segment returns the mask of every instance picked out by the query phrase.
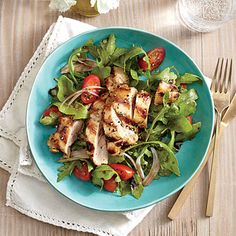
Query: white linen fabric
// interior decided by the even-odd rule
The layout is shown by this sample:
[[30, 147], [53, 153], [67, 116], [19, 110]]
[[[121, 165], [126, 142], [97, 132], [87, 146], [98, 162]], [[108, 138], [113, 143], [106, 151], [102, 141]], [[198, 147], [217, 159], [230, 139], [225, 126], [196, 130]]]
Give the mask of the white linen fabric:
[[60, 16], [55, 24], [51, 26], [31, 59], [21, 75], [11, 95], [0, 113], [0, 167], [11, 173], [7, 188], [7, 200], [6, 205], [10, 206], [24, 214], [41, 221], [66, 228], [86, 232], [90, 232], [99, 235], [104, 235], [125, 236], [145, 217], [153, 206], [130, 212], [116, 213], [97, 211], [83, 207], [69, 200], [60, 194], [51, 186], [47, 183], [35, 164], [29, 152], [25, 127], [25, 119], [28, 97], [30, 93], [32, 85], [38, 71], [46, 57], [58, 46], [70, 38], [83, 32], [94, 29], [93, 26], [74, 20]]

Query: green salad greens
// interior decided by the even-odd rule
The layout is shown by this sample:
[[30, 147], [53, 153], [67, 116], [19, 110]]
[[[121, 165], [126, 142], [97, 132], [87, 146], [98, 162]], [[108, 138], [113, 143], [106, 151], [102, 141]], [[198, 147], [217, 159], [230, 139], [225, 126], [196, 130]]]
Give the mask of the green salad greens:
[[50, 89], [51, 103], [43, 113], [40, 119], [40, 123], [46, 126], [50, 125], [56, 127], [55, 132], [49, 137], [48, 145], [51, 152], [59, 152], [63, 154], [59, 161], [62, 165], [58, 170], [58, 182], [73, 173], [79, 180], [90, 181], [95, 185], [110, 192], [117, 192], [122, 196], [132, 194], [136, 199], [140, 198], [145, 186], [162, 177], [172, 175], [181, 176], [181, 171], [178, 164], [177, 154], [183, 142], [193, 139], [201, 127], [201, 122], [195, 120], [193, 116], [196, 111], [198, 95], [195, 89], [191, 88], [191, 84], [196, 82], [201, 83], [201, 78], [189, 72], [180, 74], [173, 64], [162, 70], [158, 68], [168, 54], [164, 48], [155, 48], [147, 52], [142, 47], [133, 45], [130, 49], [117, 47], [115, 34], [112, 34], [97, 44], [92, 39], [73, 51], [69, 57], [67, 63], [61, 70], [61, 76], [54, 79], [56, 83], [54, 88]]

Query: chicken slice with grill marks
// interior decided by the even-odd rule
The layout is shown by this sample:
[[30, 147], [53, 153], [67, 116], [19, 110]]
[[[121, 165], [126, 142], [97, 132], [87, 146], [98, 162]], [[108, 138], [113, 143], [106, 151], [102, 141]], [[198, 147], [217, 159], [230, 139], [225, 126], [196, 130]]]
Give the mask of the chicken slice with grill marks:
[[106, 86], [109, 91], [111, 91], [115, 89], [119, 86], [123, 84], [128, 84], [129, 79], [128, 77], [124, 71], [124, 69], [119, 67], [113, 67], [113, 72], [106, 80]]
[[112, 101], [113, 105], [113, 107], [119, 116], [123, 116], [127, 118], [128, 119], [132, 120], [134, 108], [134, 103], [135, 97], [137, 93], [137, 89], [133, 87], [129, 87], [128, 85], [122, 85], [118, 87], [110, 93], [110, 100]]
[[103, 111], [105, 104], [105, 102], [107, 95], [102, 95], [99, 99], [95, 101], [91, 108], [90, 117], [87, 122], [85, 133], [86, 138], [89, 152], [91, 153], [91, 158], [93, 161], [95, 165], [107, 164], [108, 162], [108, 154], [106, 146], [106, 141], [105, 136], [103, 132], [102, 125], [102, 119]]
[[161, 81], [158, 86], [157, 90], [155, 94], [154, 103], [155, 105], [162, 104], [163, 102], [163, 97], [166, 92], [169, 92], [169, 102], [171, 103], [177, 100], [179, 96], [178, 87], [176, 85], [167, 83], [163, 81]]
[[122, 141], [125, 144], [130, 145], [135, 144], [138, 140], [138, 131], [137, 127], [135, 127], [121, 119], [120, 119], [115, 110], [113, 107], [112, 103], [110, 103], [105, 105], [103, 120], [104, 121], [103, 125], [104, 131], [106, 136], [112, 140], [118, 141]]
[[49, 148], [51, 152], [58, 152], [60, 151], [66, 154], [66, 156], [70, 156], [70, 148], [77, 138], [79, 133], [83, 126], [83, 121], [81, 120], [73, 120], [72, 117], [66, 116], [64, 117], [60, 117], [59, 120], [59, 124], [56, 132], [49, 137], [48, 144]]
[[149, 109], [151, 102], [151, 97], [149, 93], [145, 91], [141, 90], [142, 91], [138, 92], [136, 96], [134, 109], [133, 120], [140, 128], [145, 128], [147, 127], [148, 115]]

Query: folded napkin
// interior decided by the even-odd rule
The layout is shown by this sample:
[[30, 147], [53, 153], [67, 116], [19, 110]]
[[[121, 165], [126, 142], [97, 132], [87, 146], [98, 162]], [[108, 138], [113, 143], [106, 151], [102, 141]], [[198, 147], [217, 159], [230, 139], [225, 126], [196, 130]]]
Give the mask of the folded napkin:
[[[1, 150], [0, 157], [0, 166], [11, 173], [7, 189], [7, 205], [12, 207], [24, 214], [44, 222], [70, 229], [86, 232], [90, 232], [99, 235], [110, 235], [125, 236], [143, 219], [152, 208], [152, 206], [147, 208], [130, 212], [118, 213], [104, 212], [92, 210], [81, 206], [69, 200], [60, 194], [46, 182], [42, 175], [36, 166], [29, 152], [25, 127], [25, 118], [27, 102], [30, 91], [35, 78], [38, 71], [46, 57], [58, 46], [73, 36], [94, 28], [93, 26], [74, 20], [60, 16], [55, 24], [50, 27], [44, 38], [23, 72], [7, 102], [0, 113], [0, 146]], [[165, 205], [165, 202], [160, 203]]]

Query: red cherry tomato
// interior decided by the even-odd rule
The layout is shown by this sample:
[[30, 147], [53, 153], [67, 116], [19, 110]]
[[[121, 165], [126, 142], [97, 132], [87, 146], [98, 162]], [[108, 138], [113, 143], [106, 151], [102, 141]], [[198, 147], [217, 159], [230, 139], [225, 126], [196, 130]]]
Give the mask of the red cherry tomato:
[[59, 111], [57, 106], [53, 105], [54, 106], [51, 106], [44, 111], [43, 115], [44, 117], [49, 116], [50, 116], [51, 113], [57, 113], [60, 117], [62, 115], [60, 111]]
[[88, 170], [88, 166], [86, 162], [82, 162], [82, 166], [80, 167], [76, 166], [73, 171], [73, 174], [79, 179], [85, 181], [89, 181], [91, 178], [91, 174]]
[[[94, 74], [91, 74], [85, 78], [83, 84], [82, 89], [84, 89], [91, 86], [100, 86], [100, 80], [98, 76]], [[97, 98], [97, 96], [93, 95], [88, 92], [84, 92], [81, 96], [81, 99], [84, 104], [89, 104], [94, 102]], [[100, 90], [95, 88], [91, 89], [88, 88], [89, 90], [98, 95], [99, 95]]]
[[119, 175], [121, 179], [121, 180], [126, 181], [133, 177], [134, 173], [135, 173], [134, 170], [127, 166], [123, 164], [110, 164], [110, 165]]
[[187, 118], [190, 124], [192, 124], [192, 116], [188, 116]]
[[[155, 48], [146, 53], [147, 54], [150, 62], [151, 70], [151, 71], [155, 69], [161, 64], [164, 59], [165, 55], [165, 49], [163, 48]], [[144, 60], [144, 56], [138, 60], [139, 67], [144, 70], [147, 70], [148, 68], [148, 63]]]
[[187, 89], [187, 84], [185, 83], [181, 83], [180, 85], [183, 89]]
[[110, 192], [114, 192], [116, 189], [118, 184], [117, 183], [115, 180], [115, 176], [112, 177], [112, 178], [108, 180], [104, 180], [104, 186], [103, 184], [104, 189]]

